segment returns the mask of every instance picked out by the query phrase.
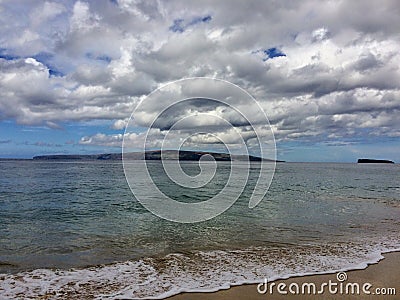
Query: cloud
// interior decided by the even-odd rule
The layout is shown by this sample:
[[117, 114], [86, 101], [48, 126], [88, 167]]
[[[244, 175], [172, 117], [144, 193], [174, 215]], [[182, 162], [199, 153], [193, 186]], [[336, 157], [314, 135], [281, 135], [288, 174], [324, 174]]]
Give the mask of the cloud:
[[107, 135], [100, 133], [99, 133], [92, 136], [85, 136], [80, 139], [79, 144], [86, 145], [98, 145], [103, 146], [120, 147], [122, 144], [123, 135], [122, 134], [112, 135]]
[[56, 147], [58, 148], [63, 146], [63, 145], [56, 143], [48, 142], [44, 141], [40, 141], [32, 142], [26, 141], [21, 144], [32, 146], [46, 148], [52, 148]]
[[[0, 92], [0, 119], [15, 119], [19, 124], [36, 125], [45, 125], [52, 128], [58, 128], [57, 122], [72, 120], [82, 120], [118, 118], [125, 116], [132, 110], [135, 100], [129, 95], [112, 91], [112, 87], [99, 84], [78, 84], [71, 78], [67, 76], [61, 78], [52, 76], [47, 66], [32, 58], [7, 60], [0, 58], [0, 66], [2, 71], [0, 75], [0, 84], [2, 88]], [[96, 74], [96, 79], [100, 81], [102, 77]], [[88, 73], [83, 75], [90, 76], [94, 73]]]
[[126, 126], [128, 122], [128, 119], [123, 119], [125, 120], [119, 120], [115, 121], [111, 127], [112, 129], [119, 130], [125, 129]]
[[[278, 140], [323, 141], [331, 142], [331, 139], [385, 136], [389, 138], [398, 135], [399, 121], [400, 59], [399, 6], [396, 1], [365, 2], [361, 1], [344, 2], [340, 1], [322, 2], [309, 0], [300, 2], [230, 1], [204, 1], [187, 4], [180, 1], [100, 1], [53, 2], [21, 1], [2, 2], [0, 12], [0, 32], [2, 49], [0, 49], [0, 120], [14, 120], [18, 123], [56, 128], [69, 121], [113, 120], [113, 129], [122, 130], [136, 104], [153, 90], [170, 81], [193, 76], [206, 76], [229, 80], [248, 90], [261, 104], [269, 116]], [[247, 125], [236, 114], [208, 101], [201, 106], [192, 102], [163, 115], [156, 127], [161, 132], [183, 117], [206, 111], [226, 119], [242, 130]], [[121, 140], [120, 136], [100, 134], [82, 138], [81, 144], [117, 145]], [[149, 104], [136, 121], [143, 127], [158, 109]], [[201, 123], [195, 123], [191, 126], [214, 126], [215, 118], [204, 118]], [[246, 112], [250, 110], [246, 102], [236, 99], [231, 101]], [[201, 90], [207, 97], [207, 87], [192, 87], [192, 91], [183, 91], [189, 95]], [[220, 124], [214, 128], [219, 135], [226, 134]], [[200, 136], [195, 138], [212, 141], [211, 136]]]
[[312, 30], [312, 38], [314, 42], [317, 42], [322, 41], [329, 38], [330, 34], [327, 28], [322, 27], [317, 29], [316, 28], [313, 32]]
[[62, 145], [61, 144], [47, 143], [49, 142], [39, 141], [37, 142], [30, 144], [35, 146], [42, 147], [62, 147]]

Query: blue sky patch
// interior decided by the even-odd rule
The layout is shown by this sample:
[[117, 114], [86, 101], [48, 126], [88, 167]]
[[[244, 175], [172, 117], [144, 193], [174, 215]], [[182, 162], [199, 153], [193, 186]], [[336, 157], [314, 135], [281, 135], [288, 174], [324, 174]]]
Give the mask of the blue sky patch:
[[100, 55], [97, 55], [89, 52], [85, 54], [86, 57], [90, 59], [95, 60], [106, 62], [107, 64], [111, 62], [112, 60], [113, 59], [109, 56], [104, 54]]
[[267, 56], [262, 60], [273, 59], [271, 58], [286, 56], [286, 54], [282, 52], [282, 51], [275, 47], [271, 47], [273, 48], [270, 48], [263, 50], [263, 53]]
[[181, 33], [183, 32], [185, 28], [184, 24], [184, 20], [182, 19], [175, 19], [173, 25], [170, 26], [169, 29], [170, 30], [174, 32], [178, 32]]
[[19, 56], [14, 55], [7, 52], [7, 49], [3, 48], [0, 48], [0, 58], [7, 60], [14, 60], [20, 58]]
[[38, 61], [46, 65], [47, 65], [49, 61], [53, 58], [53, 54], [46, 52], [41, 52], [31, 57]]
[[197, 17], [193, 19], [189, 24], [188, 22], [188, 26], [190, 26], [200, 23], [207, 23], [211, 21], [212, 19], [213, 18], [209, 15], [202, 17]]
[[102, 61], [109, 63], [113, 60], [112, 59], [110, 56], [105, 55], [102, 55], [98, 56], [94, 59]]
[[55, 67], [51, 61], [52, 60], [54, 56], [52, 53], [45, 52], [41, 52], [31, 57], [33, 58], [47, 67], [49, 71], [50, 77], [60, 77], [65, 75], [64, 73], [59, 70], [57, 69], [59, 68]]
[[49, 69], [49, 73], [51, 77], [61, 77], [65, 75], [65, 74], [57, 70], [53, 69]]
[[170, 31], [175, 32], [181, 33], [185, 31], [188, 28], [197, 24], [202, 23], [207, 23], [211, 21], [212, 19], [211, 15], [205, 15], [207, 16], [196, 17], [189, 21], [185, 21], [184, 19], [175, 19], [173, 22], [173, 26], [172, 24], [169, 28]]

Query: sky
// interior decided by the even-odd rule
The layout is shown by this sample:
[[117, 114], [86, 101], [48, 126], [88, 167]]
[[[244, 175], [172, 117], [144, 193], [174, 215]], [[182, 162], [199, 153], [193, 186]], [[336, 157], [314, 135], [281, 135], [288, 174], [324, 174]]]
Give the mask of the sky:
[[[267, 115], [276, 140], [277, 158], [289, 161], [355, 162], [359, 158], [376, 158], [400, 161], [400, 27], [400, 3], [396, 1], [148, 1], [125, 0], [67, 1], [0, 0], [0, 158], [26, 158], [46, 154], [84, 154], [120, 152], [125, 128], [133, 111], [152, 91], [176, 80], [194, 77], [209, 77], [234, 83], [254, 97]], [[171, 127], [170, 121], [207, 111], [224, 118], [232, 114], [211, 101], [204, 100], [199, 106], [196, 100], [164, 116], [166, 121], [155, 129], [160, 140]], [[135, 140], [141, 138], [148, 124], [134, 121], [133, 126]], [[238, 99], [236, 103], [246, 110], [251, 109], [247, 99]], [[147, 105], [142, 112], [145, 116], [154, 112], [154, 107]], [[214, 126], [217, 135], [227, 135], [223, 127]], [[218, 144], [207, 142], [208, 150], [218, 149]], [[183, 133], [179, 128], [172, 133], [177, 136]], [[242, 130], [240, 122], [234, 126]], [[201, 126], [212, 128], [212, 123]]]

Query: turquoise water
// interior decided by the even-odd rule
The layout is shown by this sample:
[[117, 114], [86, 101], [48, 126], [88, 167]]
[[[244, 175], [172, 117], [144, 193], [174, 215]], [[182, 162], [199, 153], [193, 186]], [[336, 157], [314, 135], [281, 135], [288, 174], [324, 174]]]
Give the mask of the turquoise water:
[[[248, 186], [234, 205], [223, 214], [211, 220], [195, 224], [178, 224], [158, 218], [146, 210], [134, 198], [126, 182], [121, 162], [109, 161], [82, 162], [0, 161], [0, 275], [0, 296], [15, 297], [18, 292], [32, 297], [52, 292], [57, 296], [67, 292], [74, 296], [75, 291], [96, 297], [153, 297], [160, 298], [183, 291], [197, 290], [212, 291], [234, 284], [261, 281], [264, 277], [277, 278], [295, 274], [314, 273], [361, 267], [378, 259], [381, 252], [400, 248], [400, 189], [398, 165], [367, 165], [327, 163], [278, 163], [272, 184], [264, 200], [254, 209], [248, 209], [248, 199], [259, 171], [258, 163], [253, 163]], [[158, 178], [159, 188], [180, 202], [201, 201], [218, 193], [229, 173], [229, 162], [219, 162], [215, 179], [199, 191], [173, 186], [162, 173], [160, 162], [151, 162], [150, 167]], [[198, 163], [185, 161], [183, 168], [189, 175], [198, 173]], [[53, 283], [47, 287], [39, 282]]]

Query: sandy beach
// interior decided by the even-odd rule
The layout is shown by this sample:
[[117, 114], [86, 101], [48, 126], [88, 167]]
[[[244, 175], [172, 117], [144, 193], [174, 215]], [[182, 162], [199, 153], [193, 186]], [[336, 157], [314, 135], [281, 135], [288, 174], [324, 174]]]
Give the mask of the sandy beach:
[[[184, 293], [168, 298], [171, 300], [201, 300], [205, 299], [216, 300], [245, 299], [250, 300], [273, 299], [369, 299], [399, 299], [400, 287], [400, 251], [383, 254], [384, 258], [379, 263], [368, 266], [367, 269], [350, 271], [346, 272], [348, 278], [343, 283], [358, 283], [361, 289], [366, 282], [372, 285], [368, 290], [370, 294], [366, 294], [361, 291], [359, 295], [345, 294], [333, 294], [329, 293], [328, 288], [324, 288], [324, 293], [319, 295], [294, 295], [289, 292], [285, 295], [279, 294], [276, 288], [280, 283], [286, 284], [286, 292], [290, 284], [296, 283], [301, 288], [302, 283], [314, 283], [318, 288], [324, 283], [328, 283], [330, 279], [333, 282], [337, 282], [336, 273], [330, 274], [295, 277], [284, 280], [275, 281], [275, 288], [272, 293], [260, 294], [257, 290], [257, 285], [243, 285], [233, 287], [227, 290], [223, 290], [213, 293]], [[395, 288], [397, 295], [377, 295], [378, 290], [376, 288], [386, 288], [386, 294], [389, 293], [388, 288]], [[383, 292], [385, 289], [379, 289]]]

